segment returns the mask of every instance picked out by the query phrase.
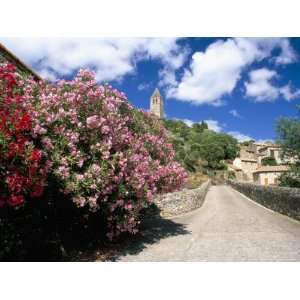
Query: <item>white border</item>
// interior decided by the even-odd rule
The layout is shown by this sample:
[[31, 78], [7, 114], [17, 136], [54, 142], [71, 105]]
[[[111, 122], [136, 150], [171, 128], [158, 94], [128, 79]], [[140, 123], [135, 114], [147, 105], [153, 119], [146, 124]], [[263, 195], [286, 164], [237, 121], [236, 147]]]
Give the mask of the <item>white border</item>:
[[299, 1], [293, 0], [275, 0], [271, 1], [253, 0], [209, 0], [205, 1], [197, 0], [172, 1], [152, 0], [111, 0], [107, 1], [95, 0], [74, 1], [66, 0], [44, 0], [40, 1], [32, 0], [9, 0], [1, 2], [0, 11], [0, 36], [65, 36], [69, 37], [78, 36], [85, 36], [94, 37], [101, 36], [112, 37], [127, 36], [131, 37], [168, 36], [257, 36], [300, 36], [299, 17]]
[[[10, 263], [1, 265], [1, 298], [6, 300], [13, 299], [47, 300], [60, 299], [132, 299], [146, 300], [161, 299], [236, 299], [242, 300], [265, 299], [295, 299], [298, 292], [299, 276], [294, 276], [298, 270], [298, 265], [287, 263], [196, 263], [67, 263], [54, 263], [18, 264]], [[288, 277], [288, 283], [284, 284]]]
[[[241, 0], [211, 0], [207, 1], [195, 0], [174, 1], [162, 0], [111, 0], [107, 1], [95, 0], [74, 1], [66, 0], [23, 0], [3, 0], [0, 6], [0, 36], [60, 36], [64, 37], [83, 36], [97, 37], [102, 36], [112, 37], [167, 36], [300, 36], [299, 15], [299, 1], [287, 0], [283, 1]], [[299, 263], [104, 263], [0, 263], [1, 299], [44, 299], [132, 299], [240, 299], [294, 299], [298, 296], [299, 274]]]

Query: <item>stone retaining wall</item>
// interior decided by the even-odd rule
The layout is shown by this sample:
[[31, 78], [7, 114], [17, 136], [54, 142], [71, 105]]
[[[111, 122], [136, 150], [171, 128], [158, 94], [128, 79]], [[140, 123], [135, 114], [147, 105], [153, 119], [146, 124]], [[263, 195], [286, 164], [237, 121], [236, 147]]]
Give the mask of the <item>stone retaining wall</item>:
[[300, 220], [300, 188], [290, 188], [274, 186], [264, 186], [256, 184], [233, 181], [228, 181], [227, 183], [240, 192], [244, 194], [253, 200], [259, 203], [268, 208], [278, 212], [296, 219]]
[[169, 217], [178, 215], [189, 212], [200, 207], [204, 200], [207, 192], [210, 186], [210, 180], [204, 182], [200, 187], [193, 189], [184, 189], [180, 191], [172, 193], [161, 195], [154, 200], [156, 204], [160, 210], [160, 215], [164, 217]]

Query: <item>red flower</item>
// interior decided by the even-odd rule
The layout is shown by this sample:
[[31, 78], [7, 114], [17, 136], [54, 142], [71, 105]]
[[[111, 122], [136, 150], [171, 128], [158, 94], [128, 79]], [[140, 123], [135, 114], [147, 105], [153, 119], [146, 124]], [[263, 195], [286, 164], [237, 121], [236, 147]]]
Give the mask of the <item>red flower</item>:
[[43, 193], [44, 189], [43, 186], [39, 185], [36, 185], [30, 195], [32, 198], [36, 198], [40, 197]]
[[40, 161], [40, 160], [42, 156], [41, 151], [40, 151], [36, 149], [34, 149], [31, 154], [31, 160], [34, 161], [38, 161], [36, 162]]
[[44, 165], [41, 165], [42, 151], [36, 149], [30, 150], [36, 141], [33, 139], [32, 124], [32, 114], [35, 110], [30, 104], [24, 94], [24, 82], [21, 76], [17, 75], [15, 66], [11, 64], [2, 64], [0, 67], [0, 135], [4, 142], [0, 148], [0, 163], [1, 167], [0, 174], [0, 178], [5, 180], [3, 192], [1, 185], [0, 202], [0, 208], [6, 204], [13, 206], [22, 204], [25, 200], [25, 195], [32, 195], [32, 197], [40, 197], [43, 192], [43, 188], [45, 181], [46, 171], [44, 171]]
[[25, 177], [18, 174], [13, 174], [15, 175], [9, 176], [7, 177], [6, 181], [8, 185], [10, 192], [19, 193], [21, 192], [28, 181], [30, 179], [26, 179]]
[[18, 156], [22, 156], [23, 155], [25, 150], [25, 145], [23, 144], [13, 142], [8, 145], [8, 158], [10, 158], [14, 157], [18, 155]]
[[31, 118], [29, 114], [24, 114], [23, 116], [19, 118], [18, 122], [16, 123], [15, 127], [17, 131], [30, 130], [31, 128]]
[[14, 207], [20, 205], [24, 203], [24, 199], [25, 200], [23, 195], [14, 195], [10, 196], [10, 197], [7, 202], [10, 206]]

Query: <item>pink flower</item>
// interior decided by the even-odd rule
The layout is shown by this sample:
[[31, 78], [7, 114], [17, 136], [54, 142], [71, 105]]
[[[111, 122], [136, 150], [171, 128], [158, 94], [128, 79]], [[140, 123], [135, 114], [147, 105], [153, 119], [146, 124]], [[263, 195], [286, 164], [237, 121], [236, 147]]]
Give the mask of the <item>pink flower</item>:
[[103, 122], [104, 120], [105, 119], [98, 117], [100, 116], [94, 115], [92, 116], [87, 118], [86, 121], [87, 127], [91, 129], [95, 128], [99, 128]]
[[80, 181], [84, 179], [84, 176], [82, 174], [78, 174], [77, 176], [76, 174], [76, 179]]

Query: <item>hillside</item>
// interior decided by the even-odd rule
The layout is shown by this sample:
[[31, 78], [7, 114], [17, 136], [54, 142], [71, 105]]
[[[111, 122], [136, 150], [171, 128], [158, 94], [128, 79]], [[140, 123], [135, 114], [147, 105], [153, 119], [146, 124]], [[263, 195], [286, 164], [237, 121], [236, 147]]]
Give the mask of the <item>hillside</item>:
[[234, 159], [238, 154], [239, 148], [238, 141], [230, 135], [223, 133], [218, 133], [208, 129], [208, 125], [203, 121], [200, 123], [195, 123], [190, 127], [180, 120], [163, 120], [164, 124], [170, 134], [169, 136], [176, 152], [176, 160], [182, 164], [190, 173], [201, 172], [205, 174], [210, 171], [217, 170], [222, 170], [226, 169], [225, 160]]

